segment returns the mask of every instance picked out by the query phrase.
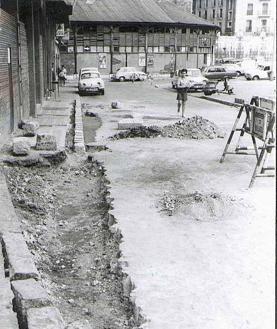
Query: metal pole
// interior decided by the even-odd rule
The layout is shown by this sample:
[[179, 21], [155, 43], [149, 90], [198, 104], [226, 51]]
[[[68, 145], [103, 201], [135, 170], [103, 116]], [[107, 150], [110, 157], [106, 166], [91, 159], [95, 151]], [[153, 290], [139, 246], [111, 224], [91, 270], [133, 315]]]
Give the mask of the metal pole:
[[73, 27], [74, 43], [74, 74], [77, 74], [77, 30], [75, 24]]
[[19, 100], [19, 109], [20, 107], [19, 116], [19, 120], [22, 120], [23, 115], [22, 88], [22, 77], [21, 58], [21, 41], [20, 28], [19, 9], [19, 4], [18, 0], [16, 2], [17, 20], [17, 41], [18, 59], [18, 65], [17, 70], [18, 68], [18, 77], [19, 81], [18, 82]]
[[8, 65], [9, 81], [9, 85], [10, 103], [10, 131], [12, 132], [14, 129], [14, 99], [13, 86], [12, 67], [12, 50], [10, 46], [7, 50], [8, 52]]
[[34, 102], [34, 107], [30, 107], [30, 116], [34, 116], [35, 118], [36, 112], [36, 78], [35, 59], [35, 42], [34, 23], [34, 0], [31, 0], [31, 22], [32, 32], [31, 30], [32, 38], [32, 71], [33, 85], [32, 90], [33, 88]]

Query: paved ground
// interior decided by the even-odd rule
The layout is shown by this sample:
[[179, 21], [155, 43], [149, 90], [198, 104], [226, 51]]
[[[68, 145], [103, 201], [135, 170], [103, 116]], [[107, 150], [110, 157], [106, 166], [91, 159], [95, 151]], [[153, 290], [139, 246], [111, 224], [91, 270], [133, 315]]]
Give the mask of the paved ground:
[[[142, 83], [106, 83], [106, 96], [82, 97], [82, 102], [90, 104], [102, 120], [102, 125], [96, 136], [97, 142], [108, 146], [111, 150], [95, 154], [98, 160], [104, 161], [108, 178], [111, 182], [111, 195], [114, 199], [113, 211], [124, 237], [122, 248], [124, 259], [130, 264], [125, 270], [130, 274], [136, 285], [134, 296], [148, 319], [145, 328], [154, 329], [181, 329], [185, 328], [222, 329], [235, 329], [274, 328], [274, 208], [275, 188], [273, 179], [259, 179], [251, 191], [247, 187], [255, 165], [254, 157], [228, 156], [223, 164], [218, 163], [227, 139], [203, 140], [182, 140], [161, 138], [151, 139], [132, 139], [116, 141], [107, 141], [107, 137], [117, 132], [117, 121], [127, 115], [146, 117], [145, 124], [166, 124], [177, 119], [175, 93], [161, 83], [159, 88]], [[237, 109], [195, 98], [188, 97], [186, 116], [200, 115], [214, 122], [229, 133], [237, 113]], [[206, 197], [214, 192], [221, 196], [218, 200], [186, 205], [170, 217], [161, 211], [159, 202], [164, 192], [186, 196], [196, 192]], [[118, 99], [123, 103], [121, 110], [112, 111], [109, 106], [111, 101]], [[96, 106], [101, 104], [105, 106], [102, 110]]]

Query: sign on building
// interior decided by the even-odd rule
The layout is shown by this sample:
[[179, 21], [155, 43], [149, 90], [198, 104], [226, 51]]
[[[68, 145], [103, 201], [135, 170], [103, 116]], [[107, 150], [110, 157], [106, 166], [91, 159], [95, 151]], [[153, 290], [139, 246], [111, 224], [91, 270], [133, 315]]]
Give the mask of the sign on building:
[[64, 37], [65, 35], [65, 33], [64, 24], [56, 24], [56, 37]]
[[99, 63], [98, 66], [100, 69], [104, 69], [107, 68], [107, 60], [106, 53], [99, 53], [98, 58]]

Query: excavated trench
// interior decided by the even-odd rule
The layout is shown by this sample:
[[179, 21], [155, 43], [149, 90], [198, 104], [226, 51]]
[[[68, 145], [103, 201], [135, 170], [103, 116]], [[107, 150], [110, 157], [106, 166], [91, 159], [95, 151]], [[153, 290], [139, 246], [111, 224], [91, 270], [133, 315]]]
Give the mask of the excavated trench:
[[[143, 321], [140, 311], [130, 297], [133, 285], [130, 279], [122, 270], [120, 259], [121, 253], [120, 249], [121, 235], [119, 230], [113, 229], [116, 219], [108, 213], [112, 206], [108, 189], [109, 183], [106, 178], [104, 168], [98, 162], [85, 160], [76, 154], [69, 152], [66, 161], [61, 164], [46, 167], [40, 166], [25, 167], [15, 166], [5, 166], [5, 172], [12, 199], [22, 226], [24, 236], [42, 277], [42, 283], [48, 292], [53, 303], [61, 312], [66, 323], [66, 329], [130, 329], [139, 328]], [[84, 120], [84, 132], [86, 141], [91, 142], [94, 137], [94, 131], [99, 127], [100, 121]]]

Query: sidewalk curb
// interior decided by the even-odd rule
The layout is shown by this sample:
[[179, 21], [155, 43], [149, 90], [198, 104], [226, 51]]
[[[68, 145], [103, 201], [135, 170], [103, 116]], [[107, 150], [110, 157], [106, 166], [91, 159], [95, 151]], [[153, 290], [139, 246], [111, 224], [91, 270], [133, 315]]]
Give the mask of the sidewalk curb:
[[75, 117], [74, 124], [74, 148], [75, 152], [81, 154], [81, 153], [85, 153], [85, 144], [84, 139], [83, 124], [82, 113], [80, 96], [78, 95], [74, 102], [74, 119]]
[[213, 102], [218, 103], [229, 106], [236, 107], [240, 107], [232, 102], [219, 99], [208, 96], [200, 96], [188, 95], [195, 98], [207, 100]]
[[[33, 315], [27, 311], [33, 307], [33, 303], [27, 304], [26, 309], [27, 315], [23, 320], [22, 315], [22, 309], [18, 306], [13, 312], [12, 303], [12, 299], [16, 298], [15, 294], [14, 285], [19, 284], [26, 291], [30, 297], [30, 302], [33, 298], [32, 293], [36, 294], [38, 284], [40, 287], [41, 278], [35, 264], [31, 253], [23, 236], [21, 226], [15, 211], [4, 174], [0, 167], [0, 209], [4, 210], [0, 212], [0, 238], [1, 256], [4, 261], [0, 263], [4, 268], [0, 270], [1, 280], [6, 280], [7, 284], [7, 292], [5, 296], [9, 299], [0, 303], [0, 320], [5, 315], [4, 322], [5, 328], [10, 329], [17, 329], [20, 327], [29, 329], [29, 321], [32, 329], [41, 329], [41, 324], [40, 320], [35, 321], [32, 316]], [[52, 312], [44, 313], [45, 304], [35, 306], [38, 313], [44, 314], [44, 328], [64, 329], [65, 327], [62, 318], [58, 309], [52, 306], [50, 301], [46, 303], [51, 306]], [[30, 280], [32, 280], [34, 288], [30, 290]], [[41, 292], [47, 293], [45, 289], [41, 287]], [[45, 326], [48, 324], [55, 323], [55, 326]], [[8, 309], [5, 305], [9, 305]], [[18, 298], [18, 305], [20, 303]], [[13, 284], [13, 290], [11, 286]]]

